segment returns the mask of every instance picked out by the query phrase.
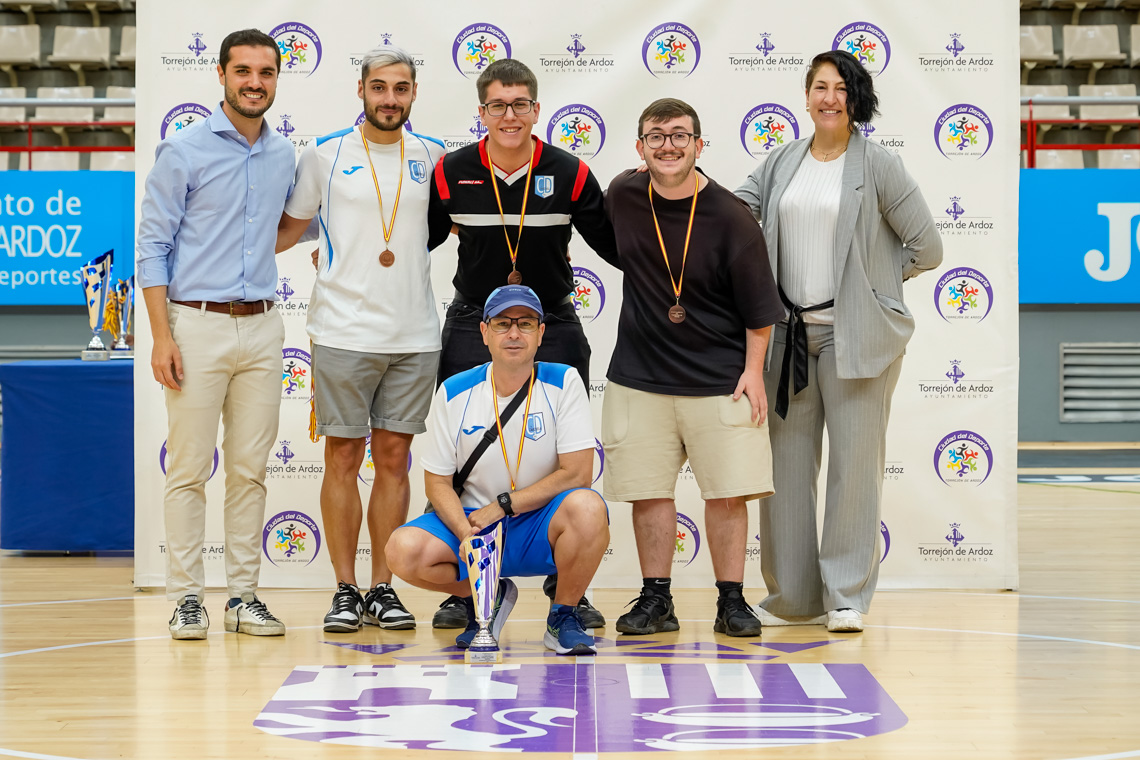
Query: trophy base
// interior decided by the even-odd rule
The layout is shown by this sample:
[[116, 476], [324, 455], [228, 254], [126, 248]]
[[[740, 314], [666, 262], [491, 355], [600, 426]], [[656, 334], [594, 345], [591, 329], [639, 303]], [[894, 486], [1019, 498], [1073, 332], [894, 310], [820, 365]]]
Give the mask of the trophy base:
[[502, 663], [502, 651], [497, 648], [493, 649], [482, 649], [468, 648], [465, 652], [465, 664], [498, 664]]
[[109, 352], [105, 350], [85, 349], [81, 351], [81, 359], [84, 361], [104, 361], [109, 359]]
[[109, 354], [109, 359], [134, 359], [134, 354], [133, 349], [112, 349]]

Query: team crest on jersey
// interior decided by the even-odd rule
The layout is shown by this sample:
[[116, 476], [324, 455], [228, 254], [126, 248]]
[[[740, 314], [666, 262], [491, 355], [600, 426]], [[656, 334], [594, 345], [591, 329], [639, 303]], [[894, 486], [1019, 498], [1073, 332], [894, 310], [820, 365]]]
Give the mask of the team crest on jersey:
[[528, 415], [526, 419], [526, 430], [525, 435], [527, 439], [536, 441], [545, 436], [546, 432], [544, 423], [543, 412], [536, 412]]
[[427, 163], [422, 160], [408, 160], [409, 169], [409, 173], [412, 179], [421, 184], [427, 180], [428, 172]]
[[535, 177], [535, 194], [542, 198], [550, 197], [554, 191], [554, 177], [551, 175], [539, 175]]

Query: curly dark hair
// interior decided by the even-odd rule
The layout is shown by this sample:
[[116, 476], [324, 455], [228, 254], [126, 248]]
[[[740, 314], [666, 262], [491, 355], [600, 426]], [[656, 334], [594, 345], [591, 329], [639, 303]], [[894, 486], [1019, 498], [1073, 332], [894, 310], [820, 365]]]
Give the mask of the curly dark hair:
[[873, 86], [872, 76], [857, 60], [852, 54], [837, 49], [818, 54], [812, 59], [805, 78], [805, 91], [810, 89], [817, 73], [822, 66], [829, 63], [835, 67], [846, 85], [847, 95], [846, 106], [849, 119], [849, 129], [854, 132], [857, 124], [868, 123], [879, 114], [879, 100]]

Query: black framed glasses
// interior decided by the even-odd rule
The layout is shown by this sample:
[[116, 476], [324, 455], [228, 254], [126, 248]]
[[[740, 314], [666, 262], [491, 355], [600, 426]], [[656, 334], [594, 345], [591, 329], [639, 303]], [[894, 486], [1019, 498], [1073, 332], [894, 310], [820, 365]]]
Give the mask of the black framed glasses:
[[521, 116], [531, 113], [534, 105], [537, 101], [524, 99], [522, 100], [516, 100], [510, 103], [499, 102], [481, 103], [487, 114], [493, 117], [501, 117], [505, 115], [509, 106], [515, 115]]
[[674, 147], [679, 148], [683, 148], [687, 147], [691, 139], [699, 138], [699, 135], [693, 133], [681, 132], [659, 133], [649, 133], [638, 136], [648, 148], [656, 150], [662, 147], [665, 143], [667, 137]]
[[528, 316], [511, 318], [509, 317], [499, 316], [490, 318], [487, 323], [490, 329], [496, 333], [505, 333], [509, 331], [513, 325], [517, 325], [521, 333], [534, 333], [538, 328], [541, 322], [538, 317]]

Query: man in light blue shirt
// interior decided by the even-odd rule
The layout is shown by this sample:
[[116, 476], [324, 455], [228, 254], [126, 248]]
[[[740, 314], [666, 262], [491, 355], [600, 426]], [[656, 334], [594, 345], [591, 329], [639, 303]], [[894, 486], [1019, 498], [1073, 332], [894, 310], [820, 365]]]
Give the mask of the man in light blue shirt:
[[221, 46], [217, 76], [225, 91], [220, 108], [198, 126], [176, 133], [157, 147], [155, 165], [147, 178], [136, 247], [138, 283], [143, 292], [154, 342], [151, 361], [154, 378], [164, 386], [169, 426], [167, 479], [164, 499], [168, 598], [178, 604], [168, 626], [174, 639], [206, 639], [209, 621], [202, 603], [205, 584], [203, 561], [206, 509], [205, 484], [211, 474], [220, 418], [224, 421], [225, 507], [225, 550], [228, 597], [225, 613], [225, 630], [256, 635], [282, 635], [285, 629], [256, 596], [265, 505], [265, 465], [278, 429], [284, 325], [274, 305], [277, 276], [274, 254], [278, 222], [293, 184], [294, 146], [265, 123], [264, 114], [274, 101], [281, 58], [275, 41], [255, 28], [228, 34]]

